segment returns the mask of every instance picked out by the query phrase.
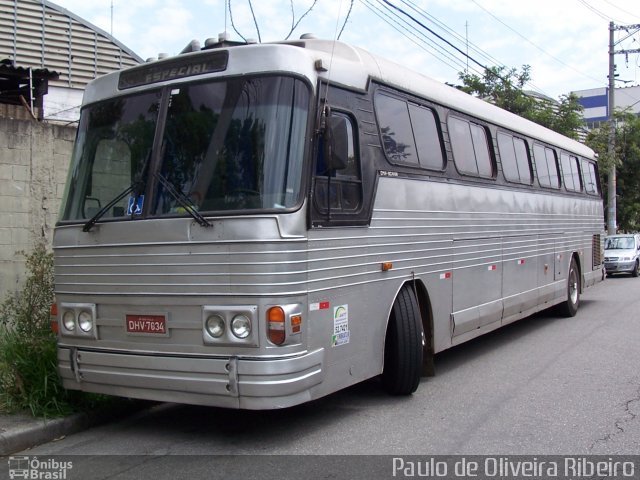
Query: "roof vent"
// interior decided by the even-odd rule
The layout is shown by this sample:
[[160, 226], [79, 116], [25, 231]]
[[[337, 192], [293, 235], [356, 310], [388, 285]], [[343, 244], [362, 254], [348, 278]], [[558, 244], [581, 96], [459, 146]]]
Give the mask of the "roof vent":
[[198, 40], [194, 39], [179, 53], [181, 54], [193, 52], [198, 51], [202, 48], [201, 47], [200, 43]]
[[300, 37], [301, 40], [312, 39], [317, 39], [317, 36], [312, 33], [304, 33], [306, 34], [302, 34]]
[[170, 55], [167, 53], [161, 52], [163, 53], [158, 53], [158, 60], [160, 60], [168, 58]]

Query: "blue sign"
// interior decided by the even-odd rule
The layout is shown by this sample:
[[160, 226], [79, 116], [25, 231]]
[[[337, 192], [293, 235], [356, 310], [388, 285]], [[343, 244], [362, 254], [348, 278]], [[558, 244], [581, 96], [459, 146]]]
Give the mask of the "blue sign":
[[[144, 202], [144, 195], [140, 195], [136, 197], [129, 197], [127, 211], [127, 215], [141, 215], [142, 213]], [[135, 206], [134, 204], [135, 201]]]

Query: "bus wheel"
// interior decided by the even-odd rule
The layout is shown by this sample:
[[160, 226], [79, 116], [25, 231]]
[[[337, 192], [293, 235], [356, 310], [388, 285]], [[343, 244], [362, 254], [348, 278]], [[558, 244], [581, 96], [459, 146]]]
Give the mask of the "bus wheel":
[[568, 274], [567, 287], [567, 300], [561, 306], [561, 313], [568, 317], [573, 317], [577, 313], [580, 301], [580, 277], [579, 272], [575, 258], [572, 258]]
[[414, 292], [405, 286], [400, 291], [394, 303], [389, 321], [385, 340], [384, 357], [384, 367], [382, 375], [382, 382], [385, 390], [392, 395], [408, 395], [416, 391], [420, 381], [423, 356], [423, 338], [421, 318], [417, 301]]

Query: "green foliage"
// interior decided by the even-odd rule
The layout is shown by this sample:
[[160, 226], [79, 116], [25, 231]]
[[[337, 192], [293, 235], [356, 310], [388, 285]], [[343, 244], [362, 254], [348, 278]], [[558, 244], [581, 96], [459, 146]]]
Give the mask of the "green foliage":
[[17, 253], [26, 257], [26, 267], [28, 274], [25, 284], [21, 292], [10, 294], [0, 306], [0, 325], [14, 329], [16, 333], [28, 337], [38, 337], [44, 332], [50, 330], [50, 307], [53, 302], [54, 295], [53, 290], [53, 254], [48, 252], [43, 244], [38, 244], [30, 255], [22, 251]]
[[26, 257], [27, 276], [23, 289], [17, 293], [8, 295], [0, 305], [0, 411], [10, 412], [28, 410], [35, 416], [52, 416], [63, 415], [79, 410], [91, 408], [105, 401], [99, 396], [68, 391], [63, 388], [57, 372], [56, 338], [50, 327], [50, 306], [54, 300], [53, 278], [53, 256], [43, 244], [38, 244], [32, 253], [18, 252]]
[[557, 101], [545, 97], [533, 96], [524, 92], [523, 88], [531, 78], [529, 65], [524, 65], [520, 73], [515, 69], [508, 70], [504, 67], [495, 67], [487, 68], [482, 77], [474, 74], [459, 73], [459, 77], [463, 84], [460, 89], [465, 92], [478, 97], [506, 110], [535, 122], [571, 138], [577, 138], [578, 131], [583, 127], [581, 114], [582, 108], [576, 95], [564, 95]]
[[604, 124], [600, 127], [591, 131], [587, 138], [587, 144], [597, 152], [599, 156], [600, 172], [604, 198], [608, 196], [607, 187], [608, 174], [614, 162], [617, 170], [617, 183], [616, 218], [619, 230], [632, 232], [640, 230], [640, 118], [632, 114], [621, 112], [616, 112], [615, 119], [616, 123], [615, 134], [615, 152], [612, 156], [608, 151], [608, 144], [610, 129], [609, 123]]

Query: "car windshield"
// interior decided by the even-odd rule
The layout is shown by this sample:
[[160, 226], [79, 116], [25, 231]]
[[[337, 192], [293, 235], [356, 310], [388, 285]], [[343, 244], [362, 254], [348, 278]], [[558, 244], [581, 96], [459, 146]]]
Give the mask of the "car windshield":
[[605, 249], [609, 250], [618, 249], [634, 249], [634, 237], [607, 237], [605, 243]]
[[[62, 221], [80, 221], [90, 219], [99, 212], [99, 219], [126, 217], [153, 217], [169, 215], [185, 215], [185, 201], [199, 212], [216, 212], [294, 208], [300, 197], [310, 89], [301, 81], [290, 77], [270, 76], [184, 84], [141, 94], [113, 99], [87, 106], [83, 109], [61, 216]], [[110, 203], [128, 189], [133, 191], [112, 205]]]

